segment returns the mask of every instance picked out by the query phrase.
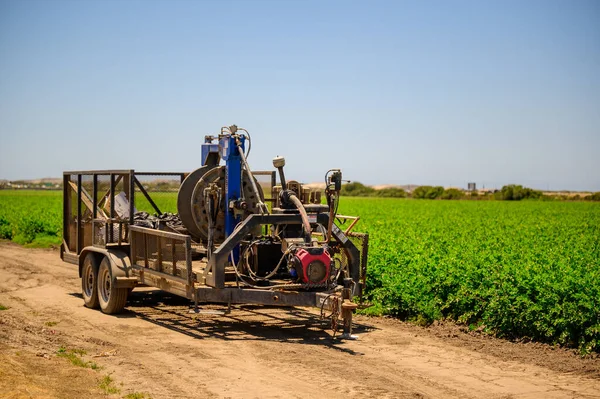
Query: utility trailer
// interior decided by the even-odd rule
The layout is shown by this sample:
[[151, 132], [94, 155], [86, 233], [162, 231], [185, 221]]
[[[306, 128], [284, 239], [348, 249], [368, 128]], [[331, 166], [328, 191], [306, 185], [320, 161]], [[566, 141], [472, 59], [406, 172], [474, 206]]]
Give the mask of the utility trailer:
[[[326, 173], [326, 205], [321, 203], [322, 192], [305, 187], [297, 181], [286, 181], [283, 171], [284, 159], [278, 156], [273, 162], [281, 181], [277, 184], [276, 171], [251, 171], [247, 159], [250, 134], [234, 125], [221, 129], [219, 136], [207, 136], [201, 150], [202, 167], [190, 173], [137, 172], [132, 170], [70, 171], [63, 173], [63, 241], [60, 252], [62, 260], [78, 266], [85, 306], [99, 309], [108, 314], [118, 314], [125, 307], [129, 293], [137, 286], [151, 286], [192, 300], [197, 310], [200, 303], [249, 304], [314, 307], [329, 313], [334, 331], [342, 323], [344, 339], [352, 337], [352, 313], [360, 305], [366, 276], [368, 235], [351, 231], [359, 218], [336, 214], [342, 177], [339, 169]], [[162, 213], [160, 201], [173, 202], [177, 198], [177, 215]], [[262, 175], [269, 179], [266, 189], [255, 178]], [[137, 211], [142, 208], [151, 209], [156, 216]], [[172, 181], [165, 188], [164, 179]], [[339, 225], [348, 225], [343, 231]]]

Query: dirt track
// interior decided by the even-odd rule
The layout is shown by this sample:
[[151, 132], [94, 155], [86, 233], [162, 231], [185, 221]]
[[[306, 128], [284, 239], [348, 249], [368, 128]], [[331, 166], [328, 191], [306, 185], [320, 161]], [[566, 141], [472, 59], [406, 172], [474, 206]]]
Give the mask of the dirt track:
[[[466, 333], [453, 325], [437, 325], [426, 329], [387, 319], [356, 318], [359, 341], [343, 342], [333, 339], [316, 313], [298, 309], [289, 310], [236, 305], [229, 315], [188, 313], [187, 301], [152, 290], [133, 291], [126, 313], [117, 317], [84, 308], [77, 271], [74, 266], [60, 261], [57, 251], [25, 249], [9, 243], [0, 243], [0, 303], [11, 308], [0, 312], [0, 396], [11, 398], [43, 397], [56, 398], [108, 397], [97, 385], [100, 378], [110, 375], [120, 392], [109, 397], [122, 397], [133, 392], [146, 393], [153, 398], [231, 397], [268, 398], [310, 397], [445, 398], [549, 398], [600, 397], [600, 358], [582, 359], [572, 352], [537, 344], [518, 344]], [[60, 347], [86, 350], [83, 360], [96, 362], [101, 370], [78, 367], [55, 355]], [[204, 310], [224, 310], [223, 306], [206, 306]]]

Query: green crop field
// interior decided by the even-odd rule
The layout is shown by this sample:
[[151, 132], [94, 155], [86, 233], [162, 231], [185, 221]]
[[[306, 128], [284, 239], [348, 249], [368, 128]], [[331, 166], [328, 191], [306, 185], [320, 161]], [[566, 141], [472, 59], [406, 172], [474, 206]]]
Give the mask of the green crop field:
[[[60, 245], [62, 241], [62, 191], [26, 190], [0, 190], [0, 239], [9, 239], [20, 244], [30, 247], [44, 247]], [[151, 194], [153, 199], [162, 212], [177, 213], [177, 192], [160, 192]], [[136, 208], [141, 211], [154, 212], [153, 208], [143, 195], [139, 194], [136, 197]]]
[[10, 239], [20, 244], [34, 247], [38, 246], [43, 247], [53, 245], [59, 245], [62, 241], [62, 191], [0, 190], [0, 238]]
[[[375, 305], [367, 311], [376, 314], [389, 314], [424, 324], [443, 318], [452, 319], [476, 329], [509, 338], [531, 339], [579, 348], [583, 353], [600, 350], [600, 204], [579, 202], [505, 201], [445, 201], [342, 197], [339, 212], [346, 215], [358, 215], [362, 218], [356, 229], [370, 233], [370, 243], [367, 297]], [[26, 245], [41, 246], [60, 243], [62, 200], [60, 192], [29, 191], [0, 191], [0, 236]], [[153, 195], [162, 211], [176, 212], [176, 195], [172, 193]], [[139, 196], [136, 202], [137, 210], [151, 211], [149, 204]]]
[[583, 352], [600, 351], [600, 204], [576, 202], [506, 201], [444, 201], [356, 198], [342, 198], [340, 213], [361, 215], [361, 228], [370, 233], [368, 284], [369, 297], [376, 306], [370, 311], [394, 315], [424, 323], [443, 318], [449, 318], [500, 336], [527, 338], [577, 347]]

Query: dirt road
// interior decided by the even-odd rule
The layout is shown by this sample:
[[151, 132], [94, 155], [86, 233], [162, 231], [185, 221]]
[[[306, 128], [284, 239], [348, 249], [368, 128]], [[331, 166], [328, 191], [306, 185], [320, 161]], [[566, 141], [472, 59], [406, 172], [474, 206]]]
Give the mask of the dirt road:
[[206, 306], [201, 314], [189, 314], [187, 301], [153, 290], [133, 291], [124, 315], [110, 316], [83, 307], [76, 267], [60, 261], [58, 251], [25, 249], [10, 243], [0, 243], [0, 303], [9, 309], [0, 311], [0, 397], [16, 398], [149, 397], [155, 398], [315, 398], [319, 397], [436, 398], [547, 398], [600, 397], [600, 358], [582, 359], [572, 352], [537, 344], [518, 344], [467, 333], [450, 324], [422, 328], [387, 319], [356, 317], [358, 341], [340, 341], [333, 339], [316, 312], [236, 305], [229, 315], [217, 314], [225, 308], [218, 306]]

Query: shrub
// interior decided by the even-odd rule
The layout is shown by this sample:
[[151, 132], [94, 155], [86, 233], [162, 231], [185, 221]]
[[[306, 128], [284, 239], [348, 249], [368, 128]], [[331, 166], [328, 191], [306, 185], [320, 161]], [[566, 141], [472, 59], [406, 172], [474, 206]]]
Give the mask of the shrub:
[[368, 197], [372, 196], [381, 197], [385, 197], [404, 198], [408, 195], [403, 189], [394, 187], [377, 190], [371, 187], [365, 185], [359, 182], [354, 182], [342, 186], [342, 191], [341, 189], [340, 195], [344, 196], [363, 197]]
[[354, 182], [343, 185], [339, 195], [346, 196], [369, 196], [373, 194], [376, 190], [359, 182]]
[[511, 184], [503, 186], [501, 190], [496, 193], [496, 198], [503, 200], [511, 200], [534, 199], [538, 199], [543, 197], [543, 193], [540, 191], [518, 185]]
[[5, 239], [12, 239], [13, 234], [11, 225], [10, 224], [8, 220], [2, 215], [0, 215], [0, 238]]
[[445, 189], [441, 197], [441, 199], [454, 200], [463, 198], [464, 194], [461, 190], [455, 188]]
[[403, 198], [407, 197], [407, 195], [406, 191], [400, 188], [385, 188], [380, 190], [376, 190], [374, 194], [378, 197], [388, 197], [399, 198]]
[[590, 195], [586, 195], [588, 196], [584, 197], [584, 200], [595, 201], [600, 201], [600, 192], [596, 192]]
[[444, 188], [440, 186], [418, 186], [413, 192], [413, 198], [422, 199], [436, 199], [442, 196], [443, 192], [444, 192]]

